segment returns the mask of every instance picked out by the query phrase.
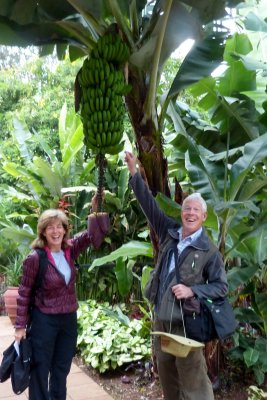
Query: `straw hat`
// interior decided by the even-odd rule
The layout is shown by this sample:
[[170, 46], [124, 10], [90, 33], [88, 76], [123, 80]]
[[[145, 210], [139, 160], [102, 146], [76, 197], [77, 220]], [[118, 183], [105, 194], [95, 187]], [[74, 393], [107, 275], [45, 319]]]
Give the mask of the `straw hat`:
[[204, 344], [188, 338], [181, 336], [167, 333], [158, 331], [154, 332], [150, 333], [154, 335], [159, 335], [161, 340], [161, 347], [162, 351], [169, 353], [177, 357], [187, 357], [190, 351], [194, 351], [204, 347]]

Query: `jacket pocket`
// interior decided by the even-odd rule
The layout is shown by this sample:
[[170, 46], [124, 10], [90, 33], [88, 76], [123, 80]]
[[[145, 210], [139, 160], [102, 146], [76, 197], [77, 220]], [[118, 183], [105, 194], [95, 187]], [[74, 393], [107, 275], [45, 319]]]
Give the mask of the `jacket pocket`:
[[171, 322], [176, 324], [181, 322], [182, 318], [180, 301], [177, 300], [171, 289], [172, 288], [168, 288], [163, 297], [157, 314], [159, 319], [163, 322]]

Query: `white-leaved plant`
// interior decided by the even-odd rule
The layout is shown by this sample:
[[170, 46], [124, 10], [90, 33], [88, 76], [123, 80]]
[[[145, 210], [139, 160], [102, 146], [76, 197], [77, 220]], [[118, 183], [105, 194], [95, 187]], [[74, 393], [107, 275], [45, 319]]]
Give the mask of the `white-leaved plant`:
[[115, 369], [125, 364], [143, 359], [148, 359], [151, 355], [151, 339], [149, 334], [143, 334], [143, 319], [129, 319], [125, 313], [126, 309], [124, 305], [111, 307], [108, 303], [98, 304], [93, 300], [89, 300], [85, 302], [81, 302], [78, 312], [78, 321], [79, 329], [77, 346], [83, 361], [97, 370], [102, 373], [108, 370]]

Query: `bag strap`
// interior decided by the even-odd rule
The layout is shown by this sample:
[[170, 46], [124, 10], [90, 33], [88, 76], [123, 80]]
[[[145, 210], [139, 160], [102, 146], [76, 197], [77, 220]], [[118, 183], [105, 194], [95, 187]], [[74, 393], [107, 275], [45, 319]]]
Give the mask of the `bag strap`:
[[[180, 274], [178, 264], [178, 250], [176, 242], [173, 248], [174, 259], [175, 267], [175, 271], [176, 279], [177, 283], [180, 283]], [[181, 313], [183, 329], [185, 338], [187, 337], [185, 325], [184, 316], [181, 299], [179, 301], [179, 305]], [[176, 299], [174, 295], [173, 301], [171, 313], [170, 324], [169, 329], [169, 333], [171, 333], [172, 329], [172, 318], [174, 306]]]
[[178, 264], [178, 252], [177, 245], [175, 245], [173, 249], [174, 259], [175, 267], [175, 271], [176, 279], [177, 283], [180, 283], [180, 274]]
[[[32, 306], [34, 305], [34, 301], [35, 295], [37, 290], [41, 288], [42, 289], [44, 277], [48, 266], [48, 259], [46, 251], [43, 249], [35, 249], [39, 257], [39, 267], [38, 271], [33, 288], [32, 295]], [[43, 303], [43, 290], [41, 290], [41, 295], [42, 301]]]
[[[70, 254], [72, 260], [75, 268], [77, 269], [75, 270], [79, 270], [80, 269], [82, 265], [80, 265], [78, 261], [76, 261], [78, 260], [74, 258], [74, 251], [73, 247], [71, 247]], [[87, 267], [89, 266], [88, 264]]]

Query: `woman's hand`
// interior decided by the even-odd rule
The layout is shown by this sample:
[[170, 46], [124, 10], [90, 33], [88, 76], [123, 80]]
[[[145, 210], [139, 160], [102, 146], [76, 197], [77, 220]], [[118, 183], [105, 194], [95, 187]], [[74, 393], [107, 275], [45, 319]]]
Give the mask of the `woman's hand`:
[[19, 342], [22, 340], [20, 339], [26, 338], [26, 330], [23, 328], [18, 328], [16, 329], [15, 330], [15, 341]]
[[125, 157], [124, 159], [127, 165], [129, 171], [132, 177], [134, 175], [137, 171], [136, 165], [137, 161], [137, 157], [130, 152], [129, 151], [125, 151]]

